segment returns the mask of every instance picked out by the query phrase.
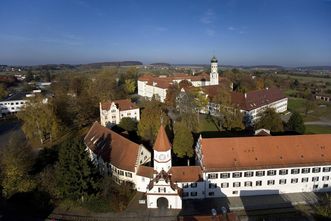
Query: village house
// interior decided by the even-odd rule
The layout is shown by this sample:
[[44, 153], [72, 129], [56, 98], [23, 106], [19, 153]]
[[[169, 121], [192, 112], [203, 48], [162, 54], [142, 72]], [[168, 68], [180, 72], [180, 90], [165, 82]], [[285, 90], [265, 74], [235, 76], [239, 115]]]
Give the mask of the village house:
[[140, 119], [140, 110], [131, 100], [127, 99], [123, 99], [121, 100], [116, 100], [112, 101], [100, 102], [99, 106], [100, 110], [100, 119], [101, 125], [106, 126], [111, 126], [117, 124], [119, 124], [122, 118], [127, 117], [131, 118], [137, 121], [141, 120]]

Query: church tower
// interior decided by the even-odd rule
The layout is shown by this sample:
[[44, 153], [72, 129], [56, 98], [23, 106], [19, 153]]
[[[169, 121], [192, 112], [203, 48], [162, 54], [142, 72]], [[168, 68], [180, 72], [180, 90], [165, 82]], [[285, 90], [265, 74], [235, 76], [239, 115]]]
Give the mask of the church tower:
[[210, 81], [210, 85], [218, 85], [219, 83], [219, 81], [218, 76], [219, 78], [218, 69], [218, 61], [216, 57], [214, 55], [211, 60], [211, 64]]
[[171, 158], [171, 145], [168, 138], [166, 133], [164, 127], [161, 125], [155, 142], [153, 147], [154, 153], [154, 171], [155, 169], [158, 173], [163, 170], [166, 172], [168, 172], [172, 165]]

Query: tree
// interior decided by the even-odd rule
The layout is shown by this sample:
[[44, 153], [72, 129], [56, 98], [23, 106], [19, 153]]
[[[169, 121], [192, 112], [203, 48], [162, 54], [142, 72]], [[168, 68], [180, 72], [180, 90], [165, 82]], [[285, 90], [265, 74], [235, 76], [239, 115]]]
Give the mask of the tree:
[[17, 138], [16, 140], [14, 134], [10, 139], [8, 144], [1, 151], [0, 155], [1, 175], [1, 181], [2, 179], [1, 185], [3, 189], [4, 196], [7, 198], [11, 197], [14, 194], [18, 192], [26, 192], [30, 191], [35, 187], [35, 183], [31, 176], [27, 173], [30, 171], [32, 164], [31, 158], [32, 158], [31, 150], [26, 144], [22, 144]]
[[186, 80], [183, 80], [179, 82], [179, 89], [185, 88], [184, 89], [186, 90], [191, 87], [192, 87], [192, 83], [190, 81]]
[[154, 99], [151, 99], [153, 100], [147, 102], [147, 106], [142, 111], [141, 118], [138, 124], [138, 133], [144, 140], [148, 140], [152, 144], [154, 143], [157, 133], [161, 124], [161, 121], [163, 121], [163, 125], [167, 125], [169, 121], [168, 117], [164, 111], [163, 112], [162, 104], [158, 101]]
[[176, 99], [179, 93], [180, 93], [180, 88], [179, 90], [178, 84], [172, 84], [171, 86], [170, 84], [167, 90], [165, 101], [166, 104], [171, 107], [175, 108], [176, 106]]
[[279, 114], [275, 112], [275, 110], [271, 108], [267, 108], [265, 111], [260, 114], [260, 118], [257, 123], [256, 125], [256, 129], [262, 128], [270, 130], [272, 132], [282, 132], [283, 130], [283, 124]]
[[96, 169], [90, 160], [88, 155], [85, 150], [85, 146], [83, 142], [80, 137], [78, 138], [71, 139], [63, 143], [60, 147], [59, 154], [59, 158], [57, 163], [55, 167], [55, 173], [57, 184], [57, 190], [61, 197], [84, 202], [86, 198], [96, 193], [97, 191], [97, 181], [98, 177], [97, 174]]
[[28, 70], [26, 74], [25, 79], [28, 83], [29, 82], [33, 80], [34, 80], [34, 75], [31, 70]]
[[131, 94], [135, 92], [136, 88], [136, 81], [133, 79], [126, 79], [124, 85], [125, 91], [129, 94]]
[[303, 134], [305, 131], [305, 127], [303, 119], [299, 113], [297, 112], [293, 112], [287, 124], [287, 126], [288, 130], [298, 132], [296, 133]]
[[236, 109], [222, 107], [220, 113], [221, 111], [220, 124], [220, 128], [222, 128], [225, 130], [231, 131], [232, 130], [241, 130], [245, 128], [245, 126], [243, 122], [243, 115], [240, 111]]
[[129, 132], [136, 131], [137, 129], [137, 121], [129, 117], [126, 117], [122, 118], [119, 124], [120, 127], [125, 130]]
[[8, 95], [8, 90], [7, 92], [6, 88], [4, 84], [0, 84], [0, 100], [4, 98]]
[[59, 135], [60, 135], [61, 129], [60, 123], [55, 114], [53, 106], [50, 102], [46, 102], [43, 97], [36, 96], [30, 99], [26, 104], [23, 110], [17, 113], [17, 117], [23, 121], [22, 129], [25, 134], [29, 140], [34, 141], [39, 139], [42, 144], [48, 137], [51, 141]]
[[193, 142], [194, 142], [192, 134], [190, 130], [181, 122], [176, 122], [174, 128], [173, 150], [177, 157], [181, 158], [188, 157], [188, 165], [189, 163], [189, 158], [194, 156], [193, 155], [194, 151], [193, 150]]

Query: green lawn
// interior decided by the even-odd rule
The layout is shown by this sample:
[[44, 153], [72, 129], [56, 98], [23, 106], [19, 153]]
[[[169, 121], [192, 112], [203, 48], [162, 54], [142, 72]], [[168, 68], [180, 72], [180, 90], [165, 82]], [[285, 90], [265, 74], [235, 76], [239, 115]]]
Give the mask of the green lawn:
[[216, 126], [217, 122], [214, 118], [208, 115], [200, 114], [200, 118], [199, 129], [200, 132], [207, 131], [219, 131], [218, 127]]
[[292, 112], [294, 111], [303, 114], [305, 109], [304, 104], [305, 106], [306, 99], [300, 98], [294, 98], [290, 97], [288, 100], [288, 110]]
[[328, 134], [330, 133], [331, 135], [331, 126], [317, 125], [305, 125], [306, 129], [305, 133], [308, 134]]

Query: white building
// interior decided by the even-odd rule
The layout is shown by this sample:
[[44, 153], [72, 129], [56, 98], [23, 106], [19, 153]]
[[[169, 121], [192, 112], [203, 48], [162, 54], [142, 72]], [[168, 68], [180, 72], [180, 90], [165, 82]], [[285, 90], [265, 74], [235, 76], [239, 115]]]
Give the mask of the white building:
[[[248, 93], [231, 92], [231, 102], [234, 107], [239, 109], [244, 115], [246, 123], [249, 124], [256, 122], [260, 118], [260, 114], [264, 112], [268, 108], [272, 108], [278, 113], [282, 113], [287, 111], [288, 98], [284, 94], [281, 89], [274, 87], [273, 88], [269, 88], [247, 92]], [[210, 100], [208, 108], [211, 114], [217, 113], [219, 109], [219, 105], [215, 104], [212, 99], [216, 96], [217, 92], [216, 88], [212, 87], [208, 87], [204, 89], [205, 93], [209, 96]]]
[[330, 191], [331, 183], [331, 134], [323, 135], [274, 136], [264, 136], [233, 138], [200, 138], [196, 146], [197, 164], [201, 165], [203, 172], [203, 178], [206, 183], [216, 188], [213, 189], [207, 188], [206, 197], [223, 197], [276, 194], [319, 191]]
[[317, 135], [282, 136], [264, 136], [225, 138], [199, 138], [195, 148], [197, 161], [195, 166], [172, 166], [171, 146], [163, 126], [160, 127], [153, 149], [154, 153], [154, 166], [150, 167], [145, 164], [151, 161], [151, 153], [142, 145], [136, 144], [95, 122], [85, 138], [85, 143], [91, 158], [105, 174], [111, 174], [118, 183], [125, 181], [132, 182], [137, 191], [146, 193], [146, 203], [148, 208], [165, 207], [175, 209], [182, 209], [182, 199], [200, 199], [205, 198], [276, 194], [319, 191], [330, 191], [331, 183], [331, 134]]
[[128, 99], [123, 99], [121, 100], [109, 101], [101, 103], [100, 104], [100, 119], [101, 125], [106, 126], [115, 124], [119, 124], [122, 118], [127, 117], [129, 117], [137, 121], [141, 120], [140, 119], [140, 111], [139, 107], [138, 107]]
[[[28, 94], [20, 92], [12, 95], [2, 101], [0, 101], [0, 113], [3, 114], [13, 114], [18, 112], [22, 110], [22, 109], [26, 104], [28, 102], [28, 98], [30, 97], [34, 97], [37, 93], [41, 93], [41, 90], [33, 90], [32, 93], [28, 93]], [[47, 98], [45, 98], [43, 102], [47, 103]]]
[[144, 75], [138, 78], [138, 95], [149, 98], [149, 99], [155, 96], [163, 103], [166, 97], [167, 91], [169, 86], [175, 83], [179, 83], [184, 80], [189, 81], [195, 87], [201, 87], [214, 85], [218, 85], [222, 79], [219, 78], [218, 67], [218, 62], [215, 56], [211, 60], [211, 71], [209, 74], [205, 73], [199, 75], [177, 74], [173, 76], [156, 76]]

